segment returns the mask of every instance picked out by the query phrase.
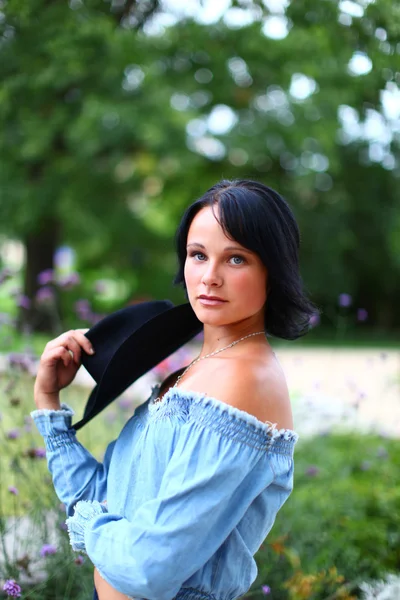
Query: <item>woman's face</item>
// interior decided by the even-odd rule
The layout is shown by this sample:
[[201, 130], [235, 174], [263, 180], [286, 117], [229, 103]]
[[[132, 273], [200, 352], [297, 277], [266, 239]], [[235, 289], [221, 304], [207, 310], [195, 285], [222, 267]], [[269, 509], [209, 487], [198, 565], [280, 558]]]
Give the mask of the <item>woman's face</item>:
[[[215, 217], [211, 207], [205, 207], [198, 212], [190, 225], [187, 241], [187, 255], [185, 263], [184, 274], [189, 300], [194, 311], [201, 322], [216, 326], [221, 326], [247, 321], [249, 325], [255, 325], [264, 330], [264, 308], [267, 296], [267, 270], [258, 255], [227, 237]], [[216, 217], [219, 218], [218, 204], [213, 206]], [[219, 298], [218, 301], [201, 297], [208, 296]]]

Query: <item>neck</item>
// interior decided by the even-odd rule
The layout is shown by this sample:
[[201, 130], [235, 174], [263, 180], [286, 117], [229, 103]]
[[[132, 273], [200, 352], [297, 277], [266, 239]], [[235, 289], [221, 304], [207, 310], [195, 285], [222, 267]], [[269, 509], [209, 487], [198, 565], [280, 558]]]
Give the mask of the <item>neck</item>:
[[[208, 354], [228, 345], [244, 337], [257, 332], [264, 332], [264, 324], [253, 324], [245, 326], [232, 328], [233, 327], [220, 327], [218, 328], [205, 325], [204, 330], [204, 339], [200, 355], [201, 356]], [[260, 335], [249, 337], [247, 341], [256, 341], [269, 345], [266, 336]]]

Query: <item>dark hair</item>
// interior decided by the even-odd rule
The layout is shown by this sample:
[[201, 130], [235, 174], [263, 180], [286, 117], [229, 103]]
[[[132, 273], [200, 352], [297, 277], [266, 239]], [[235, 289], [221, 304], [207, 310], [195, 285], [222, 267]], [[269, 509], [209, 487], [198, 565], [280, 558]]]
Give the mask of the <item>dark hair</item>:
[[304, 293], [299, 268], [298, 252], [300, 241], [299, 229], [294, 216], [287, 202], [274, 190], [261, 183], [249, 180], [221, 180], [186, 209], [176, 232], [176, 243], [179, 267], [174, 283], [183, 285], [185, 290], [184, 270], [188, 232], [193, 219], [202, 208], [218, 204], [220, 225], [227, 236], [258, 255], [268, 270], [268, 291], [265, 315], [265, 330], [268, 334], [285, 339], [293, 340], [307, 333], [310, 327], [310, 317], [318, 311]]

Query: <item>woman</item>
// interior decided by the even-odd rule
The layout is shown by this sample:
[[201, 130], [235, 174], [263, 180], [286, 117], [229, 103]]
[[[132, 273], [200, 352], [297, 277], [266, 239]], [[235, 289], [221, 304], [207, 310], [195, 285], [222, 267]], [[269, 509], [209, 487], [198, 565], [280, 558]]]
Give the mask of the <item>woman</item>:
[[[294, 216], [283, 198], [264, 184], [246, 180], [220, 182], [187, 209], [176, 234], [179, 268], [175, 283], [183, 284], [193, 311], [204, 326], [204, 340], [199, 357], [187, 367], [168, 376], [126, 424], [118, 439], [109, 446], [102, 466], [78, 443], [71, 425], [71, 409], [59, 401], [59, 390], [71, 381], [80, 363], [81, 351], [92, 352], [91, 345], [81, 329], [67, 333], [49, 343], [43, 353], [35, 385], [35, 401], [38, 410], [31, 413], [46, 440], [48, 460], [56, 491], [76, 504], [74, 514], [67, 521], [73, 549], [87, 553], [95, 567], [95, 585], [99, 600], [114, 600], [135, 597], [158, 600], [183, 599], [232, 599], [245, 594], [255, 579], [258, 570], [253, 557], [273, 525], [277, 513], [290, 494], [293, 486], [293, 450], [298, 436], [293, 430], [292, 412], [285, 377], [265, 334], [294, 340], [308, 331], [309, 318], [316, 310], [303, 293], [298, 263], [299, 232]], [[77, 484], [77, 474], [82, 470], [88, 473], [85, 485]]]

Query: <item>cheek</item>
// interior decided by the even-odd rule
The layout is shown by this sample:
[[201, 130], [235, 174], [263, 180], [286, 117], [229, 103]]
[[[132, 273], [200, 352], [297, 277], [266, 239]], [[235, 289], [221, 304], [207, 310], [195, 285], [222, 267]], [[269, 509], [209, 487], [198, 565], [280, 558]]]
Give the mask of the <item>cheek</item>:
[[247, 271], [239, 272], [235, 280], [235, 287], [240, 293], [240, 295], [246, 303], [253, 304], [260, 304], [265, 302], [267, 294], [266, 295], [267, 283], [265, 273], [261, 272], [256, 273]]
[[188, 259], [185, 261], [184, 270], [184, 277], [187, 289], [191, 287], [195, 281], [195, 269], [194, 271], [193, 266]]

